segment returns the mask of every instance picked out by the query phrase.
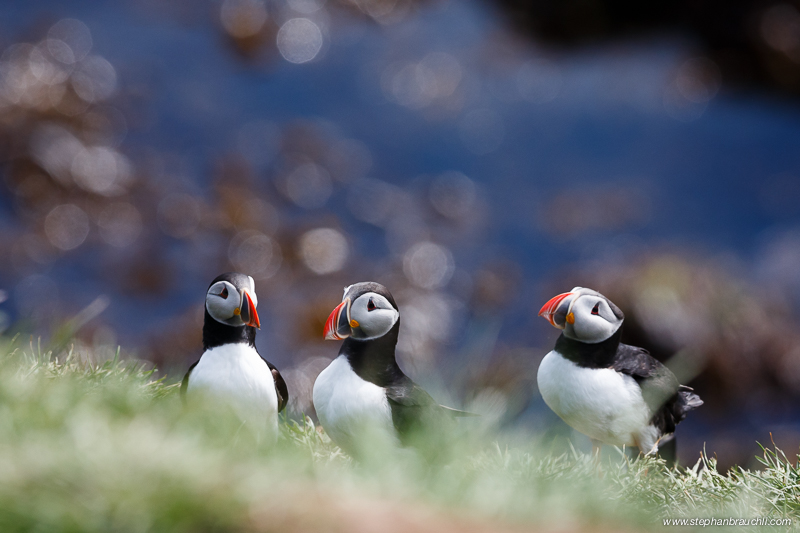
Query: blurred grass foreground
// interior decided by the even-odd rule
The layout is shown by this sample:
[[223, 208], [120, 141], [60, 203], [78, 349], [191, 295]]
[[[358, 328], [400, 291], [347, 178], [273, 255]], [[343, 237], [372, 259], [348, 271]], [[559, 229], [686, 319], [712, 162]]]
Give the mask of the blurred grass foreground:
[[155, 531], [408, 532], [560, 530], [564, 531], [661, 529], [664, 519], [684, 517], [789, 518], [796, 522], [800, 516], [800, 492], [797, 463], [777, 449], [764, 449], [760, 472], [737, 468], [725, 474], [717, 473], [715, 459], [701, 456], [691, 468], [666, 469], [662, 461], [650, 458], [629, 459], [623, 452], [597, 460], [576, 451], [556, 456], [528, 437], [489, 432], [453, 443], [447, 461], [423, 461], [412, 453], [351, 461], [312, 422], [285, 421], [278, 445], [270, 448], [250, 438], [234, 419], [223, 416], [211, 403], [182, 408], [177, 386], [154, 378], [154, 373], [118, 356], [103, 363], [91, 362], [90, 354], [45, 350], [34, 343], [24, 348], [12, 339], [1, 338], [0, 351], [0, 531]]

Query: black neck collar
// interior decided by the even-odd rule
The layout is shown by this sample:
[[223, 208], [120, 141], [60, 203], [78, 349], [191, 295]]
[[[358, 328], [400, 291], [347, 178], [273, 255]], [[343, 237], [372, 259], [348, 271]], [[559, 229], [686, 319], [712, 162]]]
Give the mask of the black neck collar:
[[608, 368], [612, 365], [619, 346], [622, 332], [622, 326], [609, 338], [602, 342], [593, 344], [585, 343], [568, 338], [562, 333], [558, 339], [555, 346], [555, 351], [567, 359], [582, 367], [589, 368]]
[[205, 350], [226, 344], [237, 343], [247, 343], [250, 347], [255, 347], [255, 341], [256, 331], [255, 327], [249, 326], [240, 326], [236, 327], [223, 324], [214, 319], [206, 309], [205, 313], [203, 331], [203, 346]]
[[348, 337], [344, 342], [338, 354], [346, 356], [354, 372], [363, 379], [381, 387], [389, 386], [404, 376], [396, 361], [395, 352], [399, 330], [399, 318], [393, 327], [383, 336], [375, 339], [367, 340], [358, 340]]

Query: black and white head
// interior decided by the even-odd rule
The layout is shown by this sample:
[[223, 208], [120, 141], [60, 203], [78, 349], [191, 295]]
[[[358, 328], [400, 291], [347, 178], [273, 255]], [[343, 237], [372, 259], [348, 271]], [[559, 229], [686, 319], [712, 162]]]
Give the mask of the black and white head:
[[539, 312], [539, 316], [546, 318], [554, 327], [561, 329], [566, 337], [578, 341], [591, 344], [598, 343], [606, 340], [618, 331], [624, 319], [624, 314], [616, 305], [603, 295], [591, 289], [579, 287], [575, 287], [570, 292], [557, 295], [546, 303]]
[[342, 302], [332, 311], [325, 325], [324, 336], [325, 340], [340, 340], [350, 337], [356, 340], [369, 340], [378, 338], [387, 334], [399, 320], [399, 310], [390, 292], [384, 286], [374, 282], [361, 282], [345, 288]]
[[251, 326], [260, 329], [260, 322], [256, 309], [258, 301], [255, 290], [255, 284], [253, 278], [244, 274], [232, 272], [228, 272], [220, 275], [212, 282], [207, 292], [205, 306], [209, 316], [220, 323], [232, 327]]

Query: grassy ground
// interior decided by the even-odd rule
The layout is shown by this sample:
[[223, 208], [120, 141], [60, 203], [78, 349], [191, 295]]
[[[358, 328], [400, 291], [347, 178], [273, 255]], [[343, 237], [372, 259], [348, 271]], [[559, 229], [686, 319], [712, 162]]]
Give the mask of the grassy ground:
[[211, 532], [216, 531], [315, 532], [577, 531], [662, 530], [664, 518], [720, 518], [789, 517], [800, 523], [800, 483], [795, 457], [790, 460], [779, 450], [764, 450], [762, 471], [737, 470], [725, 476], [716, 472], [713, 459], [703, 459], [690, 469], [668, 470], [655, 459], [630, 460], [620, 454], [600, 462], [578, 452], [552, 455], [531, 444], [499, 445], [496, 437], [459, 438], [448, 451], [449, 460], [429, 463], [412, 454], [367, 457], [362, 464], [351, 461], [312, 423], [284, 422], [280, 442], [272, 448], [257, 442], [210, 402], [183, 410], [176, 386], [152, 379], [152, 373], [115, 359], [98, 365], [84, 362], [76, 354], [43, 352], [39, 347], [13, 348], [5, 338], [0, 346], [0, 531], [127, 531]]

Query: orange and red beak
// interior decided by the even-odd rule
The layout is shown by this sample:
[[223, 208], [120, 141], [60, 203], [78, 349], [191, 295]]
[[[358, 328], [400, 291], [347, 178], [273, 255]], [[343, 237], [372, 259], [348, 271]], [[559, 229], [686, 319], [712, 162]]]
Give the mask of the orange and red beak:
[[341, 340], [349, 337], [351, 333], [350, 314], [350, 306], [351, 302], [349, 298], [345, 298], [331, 313], [326, 322], [323, 335], [325, 340]]
[[555, 327], [559, 329], [565, 329], [567, 322], [571, 323], [569, 309], [577, 294], [573, 292], [568, 292], [557, 295], [544, 304], [538, 314], [546, 319]]
[[242, 301], [240, 307], [240, 316], [245, 325], [254, 327], [260, 330], [260, 322], [255, 305], [247, 290], [242, 291]]

